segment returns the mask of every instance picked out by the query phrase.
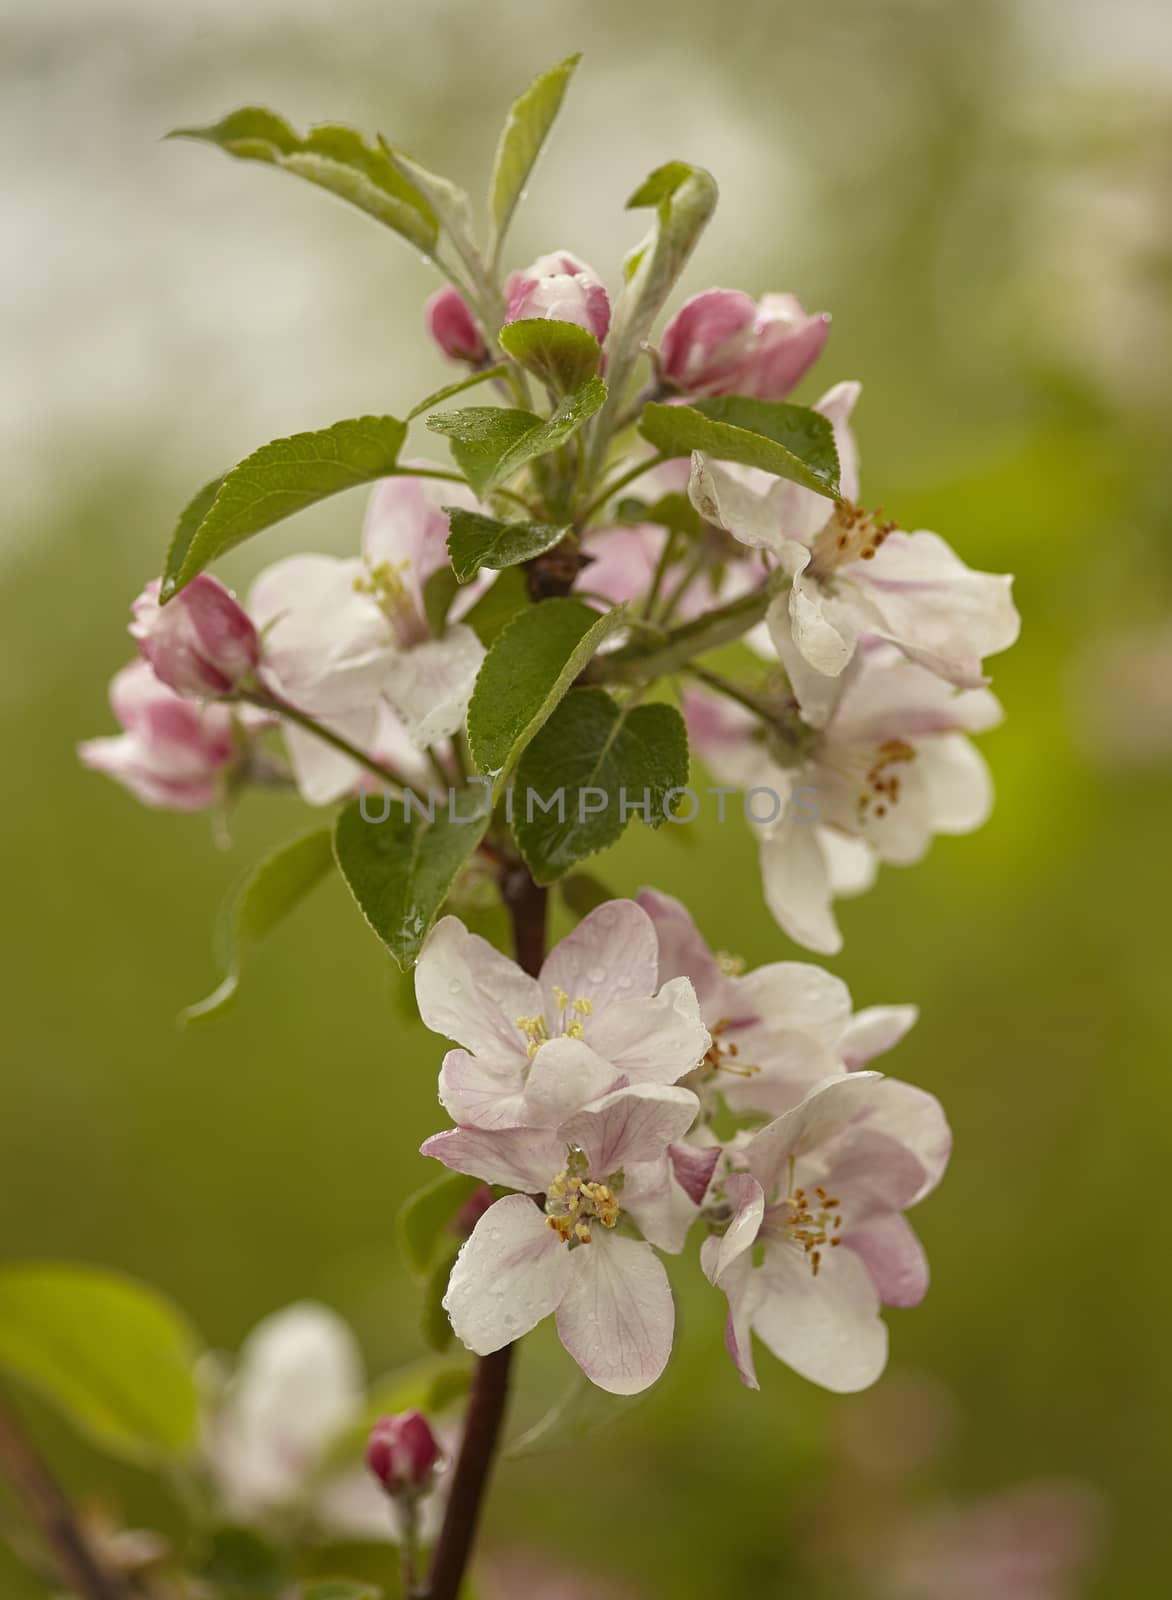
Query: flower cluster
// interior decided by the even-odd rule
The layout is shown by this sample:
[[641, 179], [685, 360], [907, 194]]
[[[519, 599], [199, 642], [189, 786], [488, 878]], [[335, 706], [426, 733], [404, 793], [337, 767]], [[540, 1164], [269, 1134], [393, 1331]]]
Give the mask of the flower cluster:
[[[878, 1377], [887, 1355], [881, 1305], [915, 1305], [928, 1288], [924, 1254], [902, 1213], [935, 1187], [949, 1156], [948, 1126], [934, 1097], [864, 1068], [912, 1026], [914, 1008], [896, 1005], [853, 1014], [845, 985], [813, 965], [781, 962], [746, 973], [710, 952], [685, 908], [671, 897], [645, 890], [639, 903], [616, 899], [589, 913], [532, 978], [452, 917], [432, 932], [416, 969], [419, 1012], [428, 1026], [458, 1043], [442, 1063], [439, 1097], [458, 1125], [426, 1141], [424, 1154], [509, 1191], [483, 1213], [455, 1263], [444, 1302], [458, 1336], [477, 1354], [490, 1354], [554, 1313], [563, 1345], [596, 1384], [615, 1393], [637, 1393], [661, 1375], [670, 1353], [675, 1318], [666, 1273], [655, 1251], [679, 1254], [694, 1223], [704, 1229], [703, 1270], [729, 1301], [727, 1343], [744, 1383], [757, 1387], [749, 1330], [794, 1369], [834, 1390], [858, 1390]], [[721, 1139], [715, 1127], [725, 1111], [735, 1112], [738, 1131]]]

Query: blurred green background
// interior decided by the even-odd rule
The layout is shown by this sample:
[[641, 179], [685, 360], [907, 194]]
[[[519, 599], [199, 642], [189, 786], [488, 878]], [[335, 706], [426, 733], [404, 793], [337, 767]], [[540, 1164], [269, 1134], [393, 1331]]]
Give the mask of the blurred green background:
[[[260, 954], [231, 1014], [181, 1034], [174, 1014], [215, 983], [210, 933], [220, 896], [253, 859], [303, 826], [297, 801], [251, 796], [236, 815], [231, 849], [215, 849], [206, 818], [152, 814], [74, 760], [75, 741], [111, 729], [105, 684], [127, 655], [126, 606], [159, 562], [174, 512], [195, 486], [266, 438], [370, 410], [401, 410], [443, 379], [418, 315], [432, 278], [398, 240], [305, 187], [157, 135], [252, 100], [300, 121], [334, 119], [380, 129], [471, 186], [483, 182], [506, 103], [540, 69], [579, 47], [587, 56], [514, 237], [513, 260], [567, 246], [612, 280], [640, 229], [621, 203], [651, 166], [680, 155], [716, 172], [723, 203], [683, 285], [786, 289], [835, 314], [829, 347], [803, 399], [842, 377], [860, 377], [864, 495], [910, 527], [935, 527], [975, 566], [1017, 572], [1023, 642], [991, 666], [1009, 718], [984, 744], [999, 787], [994, 820], [975, 838], [938, 841], [923, 867], [885, 870], [874, 893], [844, 907], [842, 973], [860, 1003], [917, 1000], [923, 1020], [888, 1065], [943, 1097], [957, 1135], [949, 1179], [916, 1219], [933, 1261], [934, 1289], [920, 1312], [891, 1315], [894, 1369], [932, 1373], [952, 1396], [954, 1440], [911, 1497], [985, 1495], [1038, 1476], [1083, 1479], [1105, 1499], [1109, 1534], [1094, 1595], [1149, 1600], [1165, 1583], [1166, 1486], [1172, 1461], [1171, 1299], [1162, 1208], [1172, 1155], [1168, 808], [1172, 801], [1170, 377], [1172, 318], [1172, 18], [1157, 1], [824, 0], [823, 5], [597, 0], [589, 7], [440, 0], [157, 4], [144, 0], [13, 0], [0, 23], [5, 163], [3, 629], [5, 984], [0, 1130], [0, 1252], [107, 1262], [153, 1281], [181, 1300], [213, 1345], [232, 1348], [256, 1319], [298, 1297], [323, 1297], [354, 1321], [374, 1372], [414, 1355], [417, 1294], [395, 1255], [395, 1206], [428, 1172], [415, 1147], [443, 1122], [434, 1097], [441, 1043], [403, 1022], [390, 962], [334, 882]], [[688, 1255], [673, 1266], [681, 1323], [676, 1360], [649, 1402], [560, 1464], [540, 1459], [500, 1471], [487, 1538], [623, 1577], [648, 1596], [862, 1595], [855, 1581], [809, 1553], [826, 1504], [852, 1516], [834, 1441], [856, 1413], [881, 1454], [904, 1424], [811, 1389], [762, 1354], [763, 1394], [742, 1391], [721, 1346], [722, 1305]], [[743, 829], [708, 825], [656, 836], [635, 828], [601, 871], [621, 891], [648, 882], [686, 897], [713, 944], [757, 962], [793, 955], [755, 893], [755, 852]], [[223, 564], [230, 582], [292, 548], [350, 549], [363, 507], [346, 496]], [[132, 1517], [167, 1517], [151, 1486], [87, 1454], [39, 1410], [33, 1420], [72, 1486], [123, 1494]], [[543, 1344], [521, 1363], [520, 1413], [530, 1411], [559, 1358]], [[0, 1552], [0, 1592], [38, 1594]]]

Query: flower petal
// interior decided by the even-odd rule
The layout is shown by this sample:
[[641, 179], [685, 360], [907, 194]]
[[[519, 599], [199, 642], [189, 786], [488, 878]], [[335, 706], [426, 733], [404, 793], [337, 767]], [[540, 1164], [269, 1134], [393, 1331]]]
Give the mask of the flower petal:
[[474, 631], [461, 623], [449, 626], [442, 639], [430, 639], [393, 654], [383, 680], [383, 692], [405, 725], [411, 740], [420, 750], [455, 732], [462, 724], [485, 651]]
[[529, 1127], [555, 1128], [586, 1105], [616, 1088], [619, 1078], [614, 1065], [581, 1040], [560, 1035], [541, 1045], [533, 1060], [522, 1097], [522, 1115], [519, 1120]]
[[702, 1205], [721, 1153], [719, 1144], [703, 1147], [682, 1142], [676, 1142], [669, 1146], [668, 1153], [676, 1180], [695, 1205]]
[[420, 1153], [443, 1162], [451, 1170], [482, 1178], [486, 1181], [526, 1192], [541, 1192], [564, 1165], [563, 1143], [551, 1133], [522, 1127], [488, 1129], [457, 1127], [432, 1136], [421, 1145]]
[[474, 1353], [484, 1356], [523, 1336], [559, 1306], [574, 1277], [573, 1252], [569, 1251], [537, 1206], [524, 1195], [509, 1195], [498, 1201], [482, 1216], [457, 1256], [443, 1301], [457, 1337]]
[[647, 1388], [659, 1378], [670, 1356], [674, 1327], [674, 1307], [665, 1269], [648, 1244], [613, 1235], [602, 1237], [600, 1229], [591, 1245], [565, 1252], [576, 1270], [557, 1310], [557, 1329], [563, 1345], [593, 1383], [613, 1394], [635, 1394]]
[[598, 1179], [630, 1164], [659, 1160], [670, 1144], [682, 1138], [694, 1121], [700, 1105], [695, 1095], [687, 1089], [644, 1083], [612, 1092], [590, 1107], [575, 1114], [558, 1129], [559, 1139], [583, 1149], [589, 1161], [591, 1174]]
[[747, 1172], [732, 1173], [723, 1181], [723, 1191], [733, 1210], [732, 1219], [723, 1235], [708, 1241], [702, 1257], [702, 1266], [711, 1284], [721, 1285], [730, 1268], [753, 1247], [759, 1233], [765, 1210], [765, 1194], [759, 1182]]
[[859, 1012], [849, 1021], [839, 1041], [839, 1050], [845, 1066], [850, 1070], [856, 1070], [893, 1048], [907, 1033], [918, 1019], [918, 1008], [913, 1005], [894, 1005], [867, 1008]]
[[800, 802], [808, 798], [800, 792], [788, 808], [779, 828], [761, 840], [760, 859], [766, 904], [779, 925], [794, 941], [822, 954], [837, 954], [842, 948], [842, 937], [832, 911], [832, 893], [826, 863], [814, 821], [805, 819]]
[[426, 940], [416, 968], [415, 989], [420, 1016], [427, 1027], [477, 1053], [516, 1055], [521, 1065], [527, 1061], [525, 1039], [517, 1025], [517, 1018], [541, 1015], [541, 992], [536, 982], [486, 940], [468, 931], [458, 919], [449, 915], [438, 922]]
[[856, 1392], [877, 1381], [887, 1360], [887, 1330], [879, 1315], [880, 1296], [861, 1258], [844, 1248], [824, 1253], [818, 1276], [813, 1275], [808, 1258], [795, 1246], [787, 1243], [772, 1247], [760, 1272], [764, 1292], [752, 1316], [752, 1328], [777, 1358], [809, 1380], [837, 1393]]
[[515, 1128], [526, 1123], [524, 1096], [526, 1077], [524, 1058], [517, 1054], [473, 1055], [463, 1050], [452, 1050], [445, 1055], [439, 1077], [439, 1100], [455, 1123], [483, 1129]]
[[247, 610], [263, 636], [262, 675], [285, 699], [314, 716], [349, 712], [376, 702], [395, 650], [391, 627], [372, 598], [354, 587], [364, 571], [361, 561], [307, 554], [289, 557], [265, 569], [251, 586]]
[[652, 995], [657, 985], [658, 945], [650, 917], [632, 900], [608, 901], [587, 914], [574, 931], [556, 945], [541, 969], [540, 982], [551, 1023], [561, 1011], [555, 990], [559, 989], [573, 1001], [581, 998], [592, 1003], [595, 1013], [619, 1002]]
[[898, 1212], [873, 1217], [858, 1228], [852, 1226], [843, 1238], [843, 1248], [853, 1250], [864, 1263], [884, 1304], [897, 1307], [912, 1307], [921, 1303], [929, 1287], [929, 1268], [922, 1245], [906, 1219]]
[[591, 1019], [587, 1032], [589, 1044], [631, 1082], [674, 1083], [701, 1062], [712, 1040], [701, 1019], [697, 997], [689, 979], [680, 977], [667, 982], [656, 996], [613, 1004]]
[[772, 1193], [787, 1174], [790, 1161], [830, 1144], [861, 1115], [869, 1116], [876, 1109], [883, 1080], [880, 1074], [868, 1070], [831, 1078], [815, 1086], [795, 1108], [782, 1114], [757, 1132], [745, 1147], [744, 1154], [749, 1170], [768, 1193]]
[[656, 890], [644, 888], [639, 894], [638, 903], [653, 920], [658, 943], [658, 981], [661, 985], [681, 975], [691, 981], [702, 1008], [706, 1008], [710, 1000], [717, 998], [724, 981], [724, 974], [686, 907], [680, 900]]

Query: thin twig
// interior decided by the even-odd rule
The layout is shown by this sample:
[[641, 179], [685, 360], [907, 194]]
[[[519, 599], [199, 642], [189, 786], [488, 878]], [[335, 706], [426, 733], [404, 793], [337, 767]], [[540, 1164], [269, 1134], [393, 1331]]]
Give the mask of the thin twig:
[[261, 709], [269, 711], [307, 731], [389, 785], [407, 792], [412, 787], [405, 777], [389, 765], [375, 759], [345, 738], [288, 702], [273, 694], [263, 691], [238, 690], [236, 698]]

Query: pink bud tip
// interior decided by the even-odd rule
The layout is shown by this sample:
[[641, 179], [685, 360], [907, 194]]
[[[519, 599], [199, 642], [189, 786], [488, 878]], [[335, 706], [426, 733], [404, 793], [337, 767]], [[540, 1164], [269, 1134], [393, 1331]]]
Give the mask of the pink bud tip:
[[443, 353], [451, 359], [474, 364], [483, 360], [488, 353], [487, 346], [470, 308], [462, 296], [454, 287], [449, 286], [441, 289], [431, 296], [425, 307], [425, 319], [429, 332]]
[[573, 323], [591, 332], [601, 345], [609, 331], [611, 308], [607, 290], [592, 269], [569, 252], [559, 252], [538, 258], [529, 268], [511, 275], [506, 287], [509, 322], [531, 319], [543, 319]]
[[366, 1452], [367, 1467], [389, 1496], [399, 1496], [421, 1490], [429, 1484], [441, 1454], [439, 1445], [425, 1416], [417, 1408], [402, 1413], [381, 1418], [372, 1428]]
[[733, 290], [711, 289], [691, 297], [667, 324], [662, 340], [660, 354], [663, 375], [680, 391], [693, 393], [720, 388], [733, 382], [748, 351], [757, 314], [756, 304], [748, 294]]
[[260, 640], [256, 628], [230, 592], [216, 578], [200, 573], [165, 606], [159, 605], [159, 581], [150, 581], [134, 603], [130, 634], [136, 639], [141, 656], [150, 664], [158, 679], [179, 694], [203, 698], [228, 694], [254, 673], [260, 657]]

